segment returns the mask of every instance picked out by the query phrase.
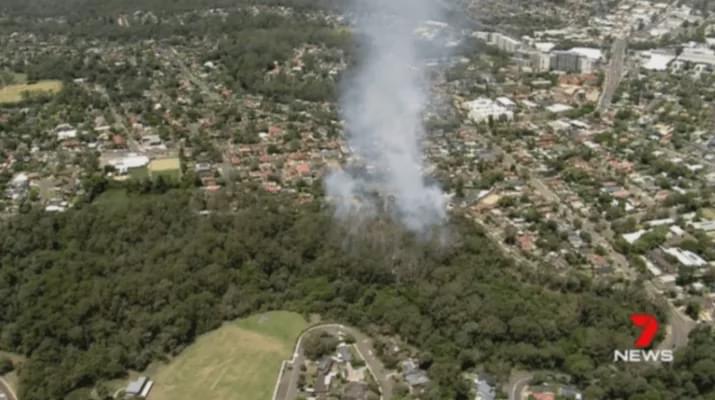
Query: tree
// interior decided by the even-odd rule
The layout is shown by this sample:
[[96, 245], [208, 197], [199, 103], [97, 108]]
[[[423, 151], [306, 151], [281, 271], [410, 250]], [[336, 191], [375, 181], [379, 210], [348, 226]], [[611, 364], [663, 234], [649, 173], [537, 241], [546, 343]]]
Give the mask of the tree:
[[699, 302], [695, 301], [689, 301], [686, 307], [685, 313], [694, 320], [698, 321], [701, 308], [701, 306]]
[[83, 186], [85, 190], [86, 195], [85, 196], [87, 202], [90, 202], [97, 198], [99, 195], [105, 191], [108, 185], [108, 182], [104, 175], [98, 174], [94, 174], [83, 180]]
[[312, 332], [307, 334], [303, 341], [303, 349], [306, 356], [307, 357], [312, 360], [317, 360], [326, 355], [334, 353], [339, 342], [337, 338], [325, 332]]
[[566, 371], [574, 375], [577, 379], [582, 380], [586, 378], [593, 370], [594, 366], [593, 362], [590, 357], [582, 354], [574, 354], [567, 357], [565, 361], [565, 367]]
[[3, 375], [7, 373], [12, 371], [14, 369], [14, 365], [12, 361], [7, 357], [2, 356], [1, 358], [0, 356], [0, 375]]

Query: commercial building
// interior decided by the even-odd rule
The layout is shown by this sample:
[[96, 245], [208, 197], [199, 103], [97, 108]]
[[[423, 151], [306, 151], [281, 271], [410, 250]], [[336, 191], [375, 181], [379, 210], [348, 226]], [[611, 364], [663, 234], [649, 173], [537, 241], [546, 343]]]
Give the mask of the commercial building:
[[468, 111], [469, 118], [478, 123], [481, 122], [488, 121], [490, 118], [494, 120], [505, 119], [509, 120], [513, 119], [513, 112], [509, 109], [490, 99], [486, 98], [478, 98], [478, 99], [465, 103], [464, 105]]
[[481, 31], [479, 32], [475, 32], [474, 37], [485, 41], [490, 45], [494, 46], [503, 51], [511, 53], [515, 52], [522, 48], [523, 44], [519, 41], [508, 36], [500, 33], [494, 32], [485, 32]]
[[550, 64], [550, 69], [553, 70], [574, 73], [590, 73], [593, 69], [593, 60], [577, 52], [567, 51], [555, 51], [551, 53]]
[[695, 65], [700, 65], [715, 66], [715, 53], [712, 49], [701, 47], [685, 47], [682, 52], [677, 58], [678, 60]]
[[536, 72], [548, 72], [551, 68], [551, 56], [550, 54], [538, 51], [535, 51], [530, 54], [531, 68]]
[[131, 170], [138, 169], [144, 167], [148, 164], [150, 160], [147, 156], [130, 153], [123, 157], [111, 160], [109, 163], [111, 165], [121, 174], [128, 174]]
[[494, 44], [498, 48], [503, 51], [512, 53], [516, 51], [522, 47], [522, 43], [519, 41], [502, 34], [497, 33], [493, 33], [490, 38], [490, 43]]
[[668, 69], [668, 66], [671, 62], [676, 56], [674, 52], [670, 52], [666, 50], [654, 50], [650, 51], [645, 51], [640, 54], [642, 66], [645, 69], [653, 71], [664, 71]]

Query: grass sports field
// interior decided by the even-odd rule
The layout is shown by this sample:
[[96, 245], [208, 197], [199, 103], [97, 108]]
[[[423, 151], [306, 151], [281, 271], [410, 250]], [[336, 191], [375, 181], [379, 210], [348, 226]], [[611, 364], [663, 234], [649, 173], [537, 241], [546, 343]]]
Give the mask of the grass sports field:
[[149, 176], [156, 178], [162, 176], [170, 180], [177, 180], [181, 178], [181, 169], [180, 160], [177, 156], [173, 158], [157, 159], [151, 161], [147, 168]]
[[62, 88], [62, 84], [60, 81], [50, 80], [45, 81], [41, 81], [31, 84], [14, 84], [0, 88], [0, 104], [4, 103], [5, 104], [16, 103], [22, 101], [24, 92], [35, 93], [43, 93], [47, 92], [52, 93], [58, 93]]
[[291, 358], [295, 341], [300, 332], [308, 326], [302, 316], [288, 312], [269, 312], [226, 324], [219, 329], [202, 336], [167, 365], [159, 366], [151, 376], [155, 384], [148, 398], [152, 400], [193, 400], [200, 399], [223, 400], [270, 400], [282, 361]]

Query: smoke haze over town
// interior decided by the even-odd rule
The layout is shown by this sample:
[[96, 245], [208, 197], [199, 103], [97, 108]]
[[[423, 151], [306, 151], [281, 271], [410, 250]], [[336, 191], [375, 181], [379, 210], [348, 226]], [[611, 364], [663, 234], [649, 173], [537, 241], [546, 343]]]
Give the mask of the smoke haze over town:
[[[364, 8], [357, 21], [357, 29], [361, 34], [362, 45], [367, 49], [358, 63], [357, 70], [345, 80], [341, 100], [343, 117], [346, 121], [346, 135], [354, 156], [375, 169], [369, 178], [363, 173], [337, 171], [326, 179], [327, 193], [340, 199], [337, 205], [338, 216], [344, 216], [356, 211], [351, 200], [361, 201], [360, 212], [373, 212], [376, 208], [365, 195], [371, 186], [394, 199], [394, 215], [411, 231], [422, 232], [445, 219], [445, 199], [439, 187], [425, 182], [420, 141], [424, 133], [421, 116], [428, 90], [417, 66], [421, 58], [420, 49], [415, 40], [414, 30], [425, 18], [436, 18], [439, 9], [427, 0], [384, 2], [372, 0], [360, 5]], [[387, 20], [384, 15], [397, 16]]]

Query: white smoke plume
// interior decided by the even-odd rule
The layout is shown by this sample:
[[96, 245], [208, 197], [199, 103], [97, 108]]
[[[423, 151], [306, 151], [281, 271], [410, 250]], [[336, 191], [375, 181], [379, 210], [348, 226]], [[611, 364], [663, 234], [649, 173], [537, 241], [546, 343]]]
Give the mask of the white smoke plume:
[[348, 168], [329, 175], [325, 181], [327, 194], [336, 200], [338, 216], [374, 214], [379, 208], [374, 192], [380, 193], [384, 202], [388, 197], [392, 214], [413, 232], [424, 233], [434, 226], [442, 223], [446, 217], [444, 194], [437, 185], [425, 183], [423, 153], [420, 144], [425, 132], [422, 123], [422, 112], [429, 91], [420, 67], [424, 57], [416, 40], [415, 29], [427, 20], [437, 17], [438, 9], [432, 0], [354, 0], [361, 8], [358, 13], [356, 31], [364, 49], [355, 71], [345, 80], [341, 103], [342, 115], [346, 123], [346, 136], [354, 157], [368, 168]]

